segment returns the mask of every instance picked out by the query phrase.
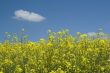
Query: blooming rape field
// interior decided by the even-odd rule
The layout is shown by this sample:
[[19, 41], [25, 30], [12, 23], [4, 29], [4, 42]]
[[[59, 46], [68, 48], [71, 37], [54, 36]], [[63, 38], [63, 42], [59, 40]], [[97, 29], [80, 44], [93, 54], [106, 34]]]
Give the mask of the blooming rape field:
[[30, 41], [26, 39], [26, 35], [25, 37], [24, 35], [20, 42], [17, 38], [18, 38], [15, 34], [12, 40], [6, 39], [4, 42], [0, 43], [0, 73], [110, 73], [110, 39], [108, 38], [104, 38], [105, 35], [102, 35], [98, 34], [94, 37], [95, 36], [88, 36], [88, 34], [82, 34], [79, 32], [78, 31], [76, 36], [72, 36], [67, 30], [62, 30], [59, 32], [52, 32], [50, 29], [49, 31], [48, 38], [47, 40], [42, 38], [38, 41], [36, 42]]

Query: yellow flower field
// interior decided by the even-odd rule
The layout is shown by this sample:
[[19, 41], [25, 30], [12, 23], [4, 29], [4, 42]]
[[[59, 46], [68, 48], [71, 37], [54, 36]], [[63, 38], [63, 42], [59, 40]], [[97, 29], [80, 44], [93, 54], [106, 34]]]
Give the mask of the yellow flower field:
[[110, 40], [97, 37], [93, 39], [87, 37], [87, 34], [82, 34], [82, 36], [80, 32], [78, 32], [76, 37], [71, 36], [67, 30], [63, 30], [59, 32], [51, 32], [51, 30], [49, 30], [49, 35], [47, 40], [43, 39], [40, 39], [40, 40], [36, 42], [31, 42], [33, 41], [26, 40], [22, 42], [18, 41], [16, 35], [13, 40], [14, 41], [6, 40], [4, 42], [0, 43], [0, 73], [110, 73]]

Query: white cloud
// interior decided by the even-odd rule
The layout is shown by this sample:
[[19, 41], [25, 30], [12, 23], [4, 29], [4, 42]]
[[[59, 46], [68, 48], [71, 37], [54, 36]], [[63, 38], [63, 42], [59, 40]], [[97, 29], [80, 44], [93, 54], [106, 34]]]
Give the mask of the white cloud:
[[15, 19], [26, 20], [32, 22], [40, 22], [44, 20], [46, 18], [36, 13], [32, 12], [31, 12], [24, 10], [20, 9], [22, 10], [16, 10], [14, 14], [15, 16], [14, 17]]
[[91, 32], [87, 33], [88, 36], [93, 37], [94, 35], [94, 37], [98, 34], [95, 32]]

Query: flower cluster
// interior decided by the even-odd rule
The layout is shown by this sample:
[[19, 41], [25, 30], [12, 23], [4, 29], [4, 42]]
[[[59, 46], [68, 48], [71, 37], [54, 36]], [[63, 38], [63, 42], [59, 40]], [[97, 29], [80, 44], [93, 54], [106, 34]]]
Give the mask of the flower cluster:
[[20, 42], [16, 40], [15, 42], [12, 42], [8, 40], [2, 43], [0, 43], [0, 73], [110, 73], [110, 40], [97, 37], [93, 39], [89, 38], [88, 35], [89, 34], [82, 34], [79, 32], [78, 32], [76, 37], [73, 37], [73, 36], [69, 34], [68, 30], [63, 30], [59, 32], [52, 32], [50, 29], [49, 32], [48, 40], [42, 39], [36, 42], [29, 41], [25, 42]]

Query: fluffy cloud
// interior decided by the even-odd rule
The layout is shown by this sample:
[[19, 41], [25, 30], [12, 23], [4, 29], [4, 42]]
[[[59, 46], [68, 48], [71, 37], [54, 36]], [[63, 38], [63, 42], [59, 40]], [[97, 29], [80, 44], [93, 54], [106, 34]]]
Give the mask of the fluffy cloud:
[[95, 38], [97, 35], [97, 33], [95, 32], [90, 32], [86, 34], [89, 36], [92, 37], [94, 36]]
[[14, 18], [16, 19], [25, 20], [32, 22], [40, 22], [44, 20], [46, 18], [36, 13], [27, 11], [20, 9], [22, 10], [19, 10], [15, 11], [14, 16], [15, 14]]

